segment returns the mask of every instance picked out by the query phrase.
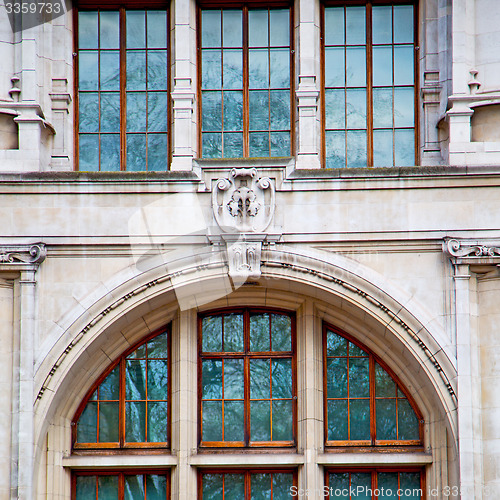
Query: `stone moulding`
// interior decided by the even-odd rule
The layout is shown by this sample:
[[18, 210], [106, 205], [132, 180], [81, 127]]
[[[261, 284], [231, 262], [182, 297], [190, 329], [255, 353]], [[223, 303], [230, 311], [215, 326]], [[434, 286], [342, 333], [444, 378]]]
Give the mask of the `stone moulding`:
[[41, 243], [36, 243], [29, 245], [0, 245], [0, 268], [5, 266], [8, 269], [20, 266], [33, 265], [37, 266], [45, 260], [47, 252], [46, 249], [45, 244]]
[[496, 264], [500, 264], [500, 244], [487, 244], [470, 240], [460, 240], [452, 238], [445, 238], [443, 245], [443, 250], [453, 261], [461, 261], [465, 263], [475, 263]]

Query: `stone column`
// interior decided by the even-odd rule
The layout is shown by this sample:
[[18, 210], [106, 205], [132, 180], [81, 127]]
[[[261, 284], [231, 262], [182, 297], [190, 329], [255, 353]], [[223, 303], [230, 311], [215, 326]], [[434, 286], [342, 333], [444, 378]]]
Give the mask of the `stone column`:
[[191, 500], [197, 497], [197, 480], [196, 471], [190, 464], [190, 457], [196, 453], [197, 444], [197, 319], [195, 310], [181, 311], [178, 318], [172, 323], [172, 359], [175, 360], [172, 366], [172, 387], [175, 388], [172, 397], [172, 454], [177, 456], [177, 466], [172, 473], [172, 499], [181, 500]]

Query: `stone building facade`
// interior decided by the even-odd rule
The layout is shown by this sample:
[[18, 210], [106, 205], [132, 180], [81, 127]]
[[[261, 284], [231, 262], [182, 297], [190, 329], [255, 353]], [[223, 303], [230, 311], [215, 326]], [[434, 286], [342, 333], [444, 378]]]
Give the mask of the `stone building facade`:
[[[185, 0], [96, 4], [89, 1], [63, 7], [64, 14], [29, 23], [27, 16], [7, 14], [14, 4], [0, 5], [0, 434], [0, 499], [49, 500], [128, 498], [215, 499], [224, 498], [324, 498], [324, 489], [342, 486], [416, 484], [422, 489], [378, 498], [496, 499], [500, 496], [500, 405], [495, 396], [499, 380], [500, 224], [500, 14], [496, 0], [227, 2]], [[168, 366], [153, 403], [163, 404], [164, 434], [158, 438], [130, 437], [133, 404], [149, 408], [136, 424], [154, 430], [152, 397], [127, 396], [131, 362], [141, 358], [151, 396], [159, 360]], [[245, 370], [241, 396], [227, 396], [234, 386], [224, 382], [220, 367], [236, 361], [244, 366], [270, 363], [274, 396], [258, 396], [267, 405], [261, 438], [254, 434], [258, 419], [253, 372]], [[284, 325], [286, 348], [251, 349], [256, 337], [251, 321], [262, 321]], [[206, 347], [209, 325], [234, 316], [239, 324], [224, 328], [245, 340], [245, 348]], [[392, 380], [397, 392], [384, 398], [388, 414], [384, 424], [380, 380]], [[166, 352], [151, 362], [155, 334], [168, 335]], [[235, 400], [244, 410], [233, 426], [221, 424]], [[219, 371], [209, 390], [228, 392], [210, 399], [205, 362]], [[352, 367], [366, 366], [366, 395], [354, 395], [362, 376]], [[110, 397], [104, 395], [114, 367], [122, 367]], [[89, 429], [101, 438], [84, 437], [83, 420], [95, 406]], [[282, 386], [275, 376], [276, 366], [290, 366]], [[115, 426], [106, 432], [104, 408], [111, 408]], [[220, 437], [239, 427], [245, 432], [234, 439]], [[340, 498], [376, 498], [366, 491], [346, 496]], [[340, 354], [332, 346], [337, 340], [350, 350]], [[415, 426], [405, 436], [406, 415]], [[335, 396], [345, 382], [351, 392]], [[332, 371], [340, 362], [345, 372]]]

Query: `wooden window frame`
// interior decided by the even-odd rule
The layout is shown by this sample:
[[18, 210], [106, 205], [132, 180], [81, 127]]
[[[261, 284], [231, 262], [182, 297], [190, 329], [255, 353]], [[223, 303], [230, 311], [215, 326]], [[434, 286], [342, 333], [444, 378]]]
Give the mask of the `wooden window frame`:
[[245, 498], [240, 500], [251, 500], [251, 476], [255, 474], [272, 473], [270, 474], [279, 473], [284, 473], [293, 474], [293, 487], [297, 487], [298, 483], [298, 476], [296, 468], [269, 468], [271, 467], [263, 468], [253, 467], [242, 469], [224, 467], [217, 468], [211, 467], [198, 470], [198, 494], [197, 496], [198, 500], [203, 500], [203, 475], [208, 474], [239, 474], [244, 475], [245, 489]]
[[[330, 473], [371, 473], [371, 486], [372, 492], [378, 488], [377, 479], [377, 474], [389, 472], [398, 473], [420, 473], [420, 488], [422, 493], [421, 500], [426, 500], [427, 496], [426, 491], [425, 468], [419, 467], [403, 466], [399, 467], [395, 466], [362, 467], [352, 467], [339, 466], [337, 467], [325, 467], [324, 473], [325, 487], [325, 498], [336, 498], [334, 497], [330, 497], [330, 487], [329, 480]], [[371, 500], [376, 500], [378, 497], [374, 494]], [[352, 496], [352, 499], [358, 498], [356, 496]]]
[[[197, 94], [198, 144], [199, 158], [213, 160], [230, 160], [235, 158], [222, 156], [218, 158], [207, 158], [203, 157], [202, 136], [202, 44], [201, 36], [202, 32], [201, 25], [202, 10], [230, 10], [241, 9], [243, 13], [242, 51], [243, 55], [243, 154], [242, 158], [250, 158], [249, 151], [250, 126], [249, 121], [249, 75], [248, 56], [249, 52], [248, 37], [248, 10], [262, 8], [272, 9], [277, 8], [289, 8], [290, 16], [289, 30], [290, 43], [290, 156], [295, 155], [295, 60], [294, 27], [294, 2], [290, 0], [277, 0], [266, 2], [259, 0], [236, 1], [226, 0], [198, 0], [197, 5]], [[280, 158], [269, 155], [261, 158]]]
[[138, 469], [130, 468], [125, 469], [120, 469], [94, 470], [90, 469], [80, 470], [73, 470], [71, 476], [71, 500], [76, 500], [76, 483], [77, 477], [86, 476], [118, 476], [119, 485], [118, 500], [124, 500], [124, 480], [125, 476], [141, 475], [146, 474], [161, 475], [166, 477], [166, 500], [171, 500], [171, 478], [170, 469], [148, 468], [142, 468]]
[[[393, 447], [398, 451], [418, 451], [423, 450], [423, 435], [424, 419], [417, 405], [409, 392], [401, 382], [397, 376], [384, 361], [358, 340], [337, 327], [324, 322], [323, 325], [323, 403], [324, 437], [325, 447], [333, 450], [339, 447], [360, 447], [369, 449]], [[369, 359], [369, 382], [370, 428], [370, 440], [363, 441], [345, 440], [328, 440], [328, 410], [327, 403], [328, 399], [327, 386], [327, 332], [329, 331], [340, 336], [351, 342], [366, 352]], [[415, 413], [418, 422], [419, 430], [419, 440], [376, 440], [376, 417], [375, 410], [376, 406], [375, 383], [375, 366], [377, 363], [389, 374], [398, 388], [404, 395]]]
[[[117, 452], [120, 450], [163, 449], [170, 447], [171, 439], [171, 401], [172, 397], [171, 356], [172, 349], [171, 330], [171, 324], [146, 336], [125, 351], [112, 363], [106, 368], [89, 390], [76, 411], [71, 424], [72, 430], [72, 447], [73, 453], [78, 453], [87, 451], [92, 452], [96, 450], [105, 450], [110, 453]], [[165, 442], [125, 442], [125, 422], [126, 418], [125, 411], [126, 405], [125, 392], [126, 358], [143, 344], [162, 334], [167, 334], [167, 346], [168, 350], [167, 363], [168, 382], [167, 389], [168, 393], [167, 398], [167, 438]], [[119, 380], [119, 442], [111, 442], [81, 443], [77, 442], [77, 423], [92, 395], [109, 374], [118, 366], [120, 367]]]
[[[297, 439], [297, 365], [296, 342], [296, 320], [295, 313], [286, 310], [266, 308], [253, 308], [239, 308], [221, 309], [204, 312], [198, 315], [198, 445], [199, 449], [220, 448], [275, 448], [291, 448], [296, 447]], [[292, 404], [293, 410], [292, 425], [293, 441], [277, 441], [251, 442], [250, 437], [250, 381], [249, 360], [258, 358], [283, 359], [291, 359], [292, 371]], [[202, 362], [207, 359], [244, 359], [244, 441], [240, 442], [228, 441], [202, 441]], [[244, 352], [239, 353], [219, 352], [206, 353], [202, 351], [202, 320], [206, 317], [234, 313], [243, 313], [244, 341]], [[249, 345], [250, 325], [250, 314], [266, 314], [283, 314], [291, 318], [291, 351], [250, 351]]]
[[[413, 40], [414, 54], [413, 62], [414, 66], [414, 131], [415, 165], [420, 165], [420, 137], [419, 130], [420, 126], [419, 99], [419, 35], [418, 12], [419, 0], [322, 0], [321, 4], [320, 27], [320, 33], [321, 45], [320, 50], [321, 84], [320, 98], [322, 139], [321, 144], [321, 156], [323, 168], [326, 168], [326, 116], [325, 83], [325, 7], [362, 6], [366, 6], [366, 73], [367, 115], [366, 120], [367, 142], [367, 163], [365, 168], [374, 168], [373, 161], [373, 104], [372, 51], [373, 44], [372, 39], [372, 15], [371, 10], [373, 6], [412, 5], [414, 9], [414, 36]], [[351, 168], [346, 165], [342, 168]], [[393, 142], [393, 155], [395, 146]], [[387, 168], [398, 168], [398, 166], [392, 167]]]
[[[165, 171], [169, 168], [171, 160], [172, 140], [171, 71], [171, 49], [170, 14], [169, 2], [165, 0], [146, 0], [145, 4], [137, 0], [112, 0], [103, 4], [93, 0], [81, 0], [73, 7], [73, 67], [74, 125], [73, 143], [74, 147], [74, 170], [79, 172], [79, 47], [79, 11], [115, 11], [119, 13], [119, 41], [120, 87], [119, 91], [120, 99], [120, 128], [119, 132], [120, 140], [120, 171], [126, 171], [126, 99], [127, 95], [126, 82], [126, 12], [132, 10], [165, 10], [167, 20], [167, 88], [156, 92], [167, 93], [167, 149], [166, 153], [167, 159]], [[98, 170], [93, 172], [109, 173], [111, 171], [101, 170], [101, 160], [99, 155], [97, 164]], [[101, 130], [95, 133], [99, 136], [99, 151], [101, 140]], [[153, 171], [143, 170], [139, 173], [147, 173]], [[101, 89], [96, 89], [96, 93], [101, 94]], [[101, 48], [96, 49], [100, 54]], [[144, 134], [150, 134], [147, 130]], [[146, 88], [145, 93], [150, 91]]]

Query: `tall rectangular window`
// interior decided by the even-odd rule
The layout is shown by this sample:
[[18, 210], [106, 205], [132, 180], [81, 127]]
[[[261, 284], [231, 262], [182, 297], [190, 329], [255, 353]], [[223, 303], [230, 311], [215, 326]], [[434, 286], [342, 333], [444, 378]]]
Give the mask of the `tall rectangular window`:
[[268, 157], [290, 156], [292, 149], [291, 115], [292, 75], [293, 65], [290, 22], [291, 13], [289, 8], [249, 8], [245, 6], [238, 9], [202, 9], [200, 15], [200, 89], [201, 155], [205, 158]]
[[84, 171], [165, 171], [168, 165], [169, 82], [168, 73], [168, 16], [166, 10], [131, 10], [123, 8], [113, 10], [79, 10], [78, 17], [77, 54], [78, 58], [77, 71], [77, 159], [78, 169]]
[[414, 59], [416, 47], [414, 30], [415, 18], [413, 3], [391, 2], [384, 4], [367, 1], [350, 5], [328, 3], [324, 8], [323, 25], [323, 71], [324, 93], [323, 105], [324, 119], [324, 159], [326, 168], [410, 166], [416, 164], [416, 130], [415, 126], [416, 78]]

